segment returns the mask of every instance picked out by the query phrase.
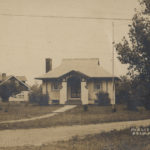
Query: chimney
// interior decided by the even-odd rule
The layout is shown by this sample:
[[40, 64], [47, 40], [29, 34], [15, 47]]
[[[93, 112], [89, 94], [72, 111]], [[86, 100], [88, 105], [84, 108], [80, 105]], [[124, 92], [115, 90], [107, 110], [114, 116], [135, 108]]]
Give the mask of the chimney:
[[50, 58], [46, 58], [46, 73], [50, 71], [51, 69], [52, 71], [52, 59]]
[[6, 73], [2, 73], [2, 81], [6, 80]]

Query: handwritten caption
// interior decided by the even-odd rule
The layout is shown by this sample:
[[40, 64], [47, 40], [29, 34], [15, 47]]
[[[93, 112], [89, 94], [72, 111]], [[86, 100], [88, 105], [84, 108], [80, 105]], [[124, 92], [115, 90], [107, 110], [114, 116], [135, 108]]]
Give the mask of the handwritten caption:
[[132, 135], [150, 135], [150, 127], [131, 127], [131, 130], [130, 128]]

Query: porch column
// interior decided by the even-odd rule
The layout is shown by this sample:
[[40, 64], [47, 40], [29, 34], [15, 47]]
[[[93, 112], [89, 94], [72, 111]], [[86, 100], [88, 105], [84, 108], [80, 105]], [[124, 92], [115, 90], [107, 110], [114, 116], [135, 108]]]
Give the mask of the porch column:
[[83, 105], [89, 104], [88, 103], [88, 90], [86, 86], [86, 81], [82, 80], [81, 83], [81, 100]]
[[65, 103], [67, 100], [67, 82], [66, 81], [62, 81], [62, 87], [60, 91], [60, 104], [65, 104]]

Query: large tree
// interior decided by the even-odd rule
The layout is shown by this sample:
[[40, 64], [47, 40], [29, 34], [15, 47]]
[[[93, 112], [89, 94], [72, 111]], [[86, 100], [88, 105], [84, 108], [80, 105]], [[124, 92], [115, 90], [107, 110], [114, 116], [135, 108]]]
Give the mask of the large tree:
[[[141, 11], [136, 11], [135, 15], [133, 16], [131, 25], [129, 25], [129, 30], [128, 37], [123, 37], [122, 41], [120, 43], [116, 44], [116, 50], [118, 54], [118, 59], [124, 64], [128, 64], [128, 76], [129, 74], [132, 80], [132, 85], [131, 83], [132, 89], [131, 93], [132, 95], [132, 99], [134, 99], [134, 95], [142, 95], [143, 104], [148, 108], [150, 109], [150, 0], [141, 0], [140, 3], [141, 7]], [[140, 88], [140, 93], [139, 91]], [[144, 101], [143, 99], [144, 96]]]
[[129, 65], [128, 70], [129, 70], [128, 74], [133, 78], [137, 78], [150, 82], [150, 1], [148, 0], [142, 0], [140, 4], [141, 4], [141, 8], [142, 8], [140, 12], [136, 12], [132, 20], [132, 24], [128, 26], [130, 27], [129, 34], [128, 33], [129, 37], [127, 38], [123, 37], [122, 42], [116, 44], [116, 49], [118, 54], [118, 58], [123, 64], [127, 64]]
[[27, 88], [25, 87], [17, 81], [14, 79], [10, 80], [9, 80], [4, 83], [0, 85], [0, 97], [1, 97], [3, 101], [8, 101], [9, 97], [13, 95], [15, 95], [19, 93], [24, 90], [27, 90]]

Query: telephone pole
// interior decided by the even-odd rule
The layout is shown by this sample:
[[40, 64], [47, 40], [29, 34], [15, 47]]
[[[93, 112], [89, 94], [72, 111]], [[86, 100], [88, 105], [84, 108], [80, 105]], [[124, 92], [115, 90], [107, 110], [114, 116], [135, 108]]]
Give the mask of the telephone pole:
[[114, 81], [115, 83], [114, 78], [114, 44], [115, 40], [114, 35], [114, 22], [112, 22], [112, 111], [115, 112], [116, 111], [115, 104], [115, 84]]

